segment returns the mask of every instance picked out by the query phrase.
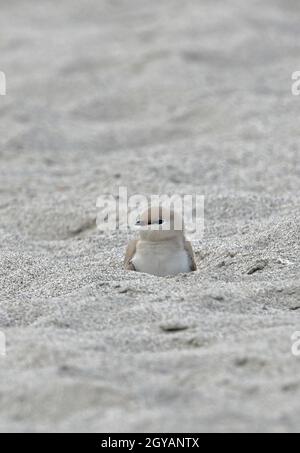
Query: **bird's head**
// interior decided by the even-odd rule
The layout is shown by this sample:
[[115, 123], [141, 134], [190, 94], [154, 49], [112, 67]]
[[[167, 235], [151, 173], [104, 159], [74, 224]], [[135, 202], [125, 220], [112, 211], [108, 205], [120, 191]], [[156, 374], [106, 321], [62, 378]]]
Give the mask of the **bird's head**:
[[149, 241], [159, 241], [172, 239], [182, 237], [184, 230], [184, 225], [182, 216], [173, 210], [160, 206], [148, 208], [146, 211], [142, 212], [137, 219], [136, 226], [140, 231], [141, 239]]

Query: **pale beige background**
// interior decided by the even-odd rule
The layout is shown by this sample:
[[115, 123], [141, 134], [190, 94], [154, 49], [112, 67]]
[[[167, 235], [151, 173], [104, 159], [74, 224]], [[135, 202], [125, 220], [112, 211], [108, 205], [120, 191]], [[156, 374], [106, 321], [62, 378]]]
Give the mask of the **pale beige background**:
[[[300, 5], [297, 0], [219, 0], [176, 0], [0, 1], [0, 69], [7, 75], [7, 96], [0, 99], [0, 329], [7, 334], [7, 358], [0, 358], [0, 431], [299, 431], [300, 360], [291, 355], [291, 334], [300, 329], [299, 250], [299, 125], [300, 99], [291, 96], [291, 73], [299, 69]], [[195, 243], [199, 272], [185, 277], [162, 279], [122, 271], [122, 260], [127, 237], [101, 234], [95, 230], [96, 200], [101, 193], [115, 193], [119, 185], [127, 185], [131, 193], [198, 193], [206, 195], [206, 229], [204, 240]], [[247, 274], [263, 261], [263, 271]], [[187, 329], [168, 332], [170, 327]]]

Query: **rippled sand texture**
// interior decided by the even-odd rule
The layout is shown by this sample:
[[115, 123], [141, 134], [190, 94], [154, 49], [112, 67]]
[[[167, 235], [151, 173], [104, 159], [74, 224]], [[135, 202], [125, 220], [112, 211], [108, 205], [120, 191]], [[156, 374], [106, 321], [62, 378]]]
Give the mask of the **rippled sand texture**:
[[[0, 69], [7, 75], [7, 97], [0, 96], [0, 328], [7, 336], [7, 357], [0, 357], [0, 431], [174, 431], [236, 431], [299, 431], [300, 359], [291, 355], [291, 334], [300, 329], [299, 248], [299, 128], [300, 98], [291, 96], [291, 73], [299, 69], [300, 1], [272, 0], [259, 1], [163, 0], [23, 1], [1, 1], [0, 28]], [[130, 193], [198, 193], [206, 196], [205, 236], [194, 243], [199, 270], [193, 274], [163, 279], [122, 271], [122, 261], [128, 235], [96, 231], [96, 198], [103, 193], [115, 193], [120, 185], [127, 186]]]

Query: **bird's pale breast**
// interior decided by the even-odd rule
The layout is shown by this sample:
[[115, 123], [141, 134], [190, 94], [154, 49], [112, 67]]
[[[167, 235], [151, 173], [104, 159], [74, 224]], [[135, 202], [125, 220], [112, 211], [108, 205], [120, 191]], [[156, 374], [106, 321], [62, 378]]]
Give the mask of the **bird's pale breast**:
[[183, 247], [181, 248], [175, 247], [171, 244], [162, 242], [154, 243], [149, 243], [141, 241], [137, 248], [135, 255], [132, 261], [137, 271], [151, 274], [159, 276], [166, 276], [175, 275], [181, 273], [185, 273], [190, 271], [190, 262], [189, 257], [186, 251]]

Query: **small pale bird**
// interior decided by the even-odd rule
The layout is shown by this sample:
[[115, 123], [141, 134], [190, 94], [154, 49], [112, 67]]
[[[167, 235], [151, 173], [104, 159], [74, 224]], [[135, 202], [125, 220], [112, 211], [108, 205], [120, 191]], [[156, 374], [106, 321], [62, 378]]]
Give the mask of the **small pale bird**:
[[183, 220], [179, 214], [171, 210], [161, 207], [151, 207], [143, 212], [137, 220], [136, 226], [140, 229], [140, 236], [138, 240], [134, 240], [130, 242], [127, 248], [125, 259], [125, 269], [160, 276], [173, 276], [180, 273], [186, 273], [196, 271], [197, 268], [191, 243], [185, 239]]

